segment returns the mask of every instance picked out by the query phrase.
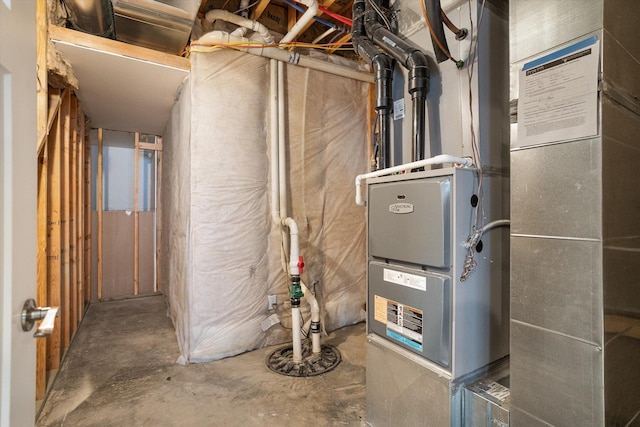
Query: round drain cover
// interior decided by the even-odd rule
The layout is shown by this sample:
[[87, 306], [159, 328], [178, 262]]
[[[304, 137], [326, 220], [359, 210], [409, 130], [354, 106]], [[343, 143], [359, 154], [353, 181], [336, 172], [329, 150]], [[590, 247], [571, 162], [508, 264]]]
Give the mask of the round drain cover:
[[277, 349], [267, 356], [266, 360], [266, 364], [269, 369], [279, 374], [298, 377], [306, 377], [320, 375], [334, 369], [341, 362], [341, 355], [338, 349], [333, 346], [326, 344], [322, 344], [320, 353], [314, 355], [311, 351], [311, 347], [307, 345], [303, 346], [302, 362], [298, 364], [293, 363], [293, 349], [292, 345], [285, 346]]

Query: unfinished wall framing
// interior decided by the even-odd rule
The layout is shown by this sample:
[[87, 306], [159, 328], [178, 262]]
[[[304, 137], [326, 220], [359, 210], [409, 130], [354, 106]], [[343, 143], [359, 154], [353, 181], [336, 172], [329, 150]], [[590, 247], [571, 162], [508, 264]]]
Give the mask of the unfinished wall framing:
[[[267, 59], [235, 51], [218, 51], [213, 53], [192, 53], [191, 76], [183, 86], [165, 135], [163, 156], [162, 277], [180, 347], [182, 362], [196, 362], [222, 358], [264, 346], [290, 341], [291, 323], [286, 275], [283, 271], [280, 250], [288, 235], [271, 218], [269, 172], [269, 68]], [[328, 331], [364, 320], [365, 230], [362, 211], [353, 202], [353, 177], [367, 170], [367, 102], [368, 84], [322, 72], [287, 65], [285, 69], [287, 157], [287, 213], [299, 223], [301, 249], [306, 265], [302, 279], [316, 294], [321, 306], [323, 324]], [[260, 324], [274, 312], [280, 317], [280, 323], [264, 331]], [[277, 294], [278, 306], [269, 312], [267, 297]], [[303, 316], [307, 319], [310, 313], [303, 299]]]
[[91, 233], [86, 227], [89, 212], [86, 198], [90, 177], [86, 156], [88, 144], [86, 132], [86, 118], [72, 88], [62, 90], [49, 87], [48, 92], [48, 101], [45, 112], [40, 112], [47, 119], [38, 153], [38, 271], [37, 281], [38, 305], [60, 307], [53, 334], [45, 340], [40, 340], [37, 346], [37, 367], [36, 400], [44, 398], [47, 381], [47, 372], [58, 370], [61, 359], [81, 321], [89, 299], [89, 275], [87, 259], [90, 255]]
[[160, 166], [162, 146], [162, 138], [154, 135], [99, 129], [91, 130], [90, 137], [93, 147], [93, 176], [95, 180], [92, 226], [97, 236], [94, 247], [95, 255], [93, 261], [97, 273], [92, 277], [93, 301], [99, 301], [155, 294], [159, 292], [158, 258], [160, 254], [156, 242], [160, 231], [157, 227], [160, 210], [157, 202], [160, 198], [158, 182], [161, 172]]

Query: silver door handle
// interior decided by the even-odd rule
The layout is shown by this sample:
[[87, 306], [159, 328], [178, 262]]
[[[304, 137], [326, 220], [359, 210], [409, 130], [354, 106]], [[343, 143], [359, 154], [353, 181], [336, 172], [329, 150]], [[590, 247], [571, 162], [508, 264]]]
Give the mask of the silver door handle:
[[36, 321], [44, 319], [34, 334], [34, 337], [43, 337], [50, 336], [53, 331], [59, 307], [36, 307], [35, 299], [28, 299], [24, 304], [21, 317], [22, 327], [23, 331], [30, 331], [33, 327]]

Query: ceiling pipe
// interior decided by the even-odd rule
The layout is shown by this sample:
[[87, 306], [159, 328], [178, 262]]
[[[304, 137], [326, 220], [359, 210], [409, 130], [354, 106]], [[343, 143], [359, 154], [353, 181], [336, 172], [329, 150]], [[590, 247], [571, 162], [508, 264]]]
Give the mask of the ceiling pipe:
[[363, 72], [347, 67], [302, 55], [298, 53], [274, 47], [248, 48], [241, 45], [237, 46], [233, 44], [248, 44], [252, 42], [249, 38], [233, 36], [228, 33], [220, 31], [213, 31], [204, 35], [196, 42], [191, 44], [195, 46], [200, 45], [231, 44], [229, 47], [241, 51], [268, 58], [274, 59], [288, 63], [352, 79], [369, 83], [373, 83], [373, 77], [368, 73]]
[[412, 98], [413, 123], [412, 142], [413, 151], [412, 156], [413, 161], [424, 159], [425, 155], [425, 129], [426, 125], [425, 112], [426, 97], [429, 89], [429, 70], [426, 55], [416, 46], [393, 33], [378, 22], [377, 12], [366, 2], [365, 28], [367, 36], [378, 46], [406, 68], [409, 72], [408, 90]]
[[390, 127], [391, 129], [392, 93], [393, 61], [389, 56], [381, 52], [367, 36], [365, 28], [365, 0], [355, 0], [353, 4], [353, 17], [352, 38], [355, 51], [372, 66], [374, 73], [374, 79], [376, 91], [376, 101], [375, 108], [378, 113], [378, 120], [380, 140], [379, 160], [378, 165], [379, 168], [386, 168], [390, 167], [391, 138]]
[[295, 24], [291, 29], [280, 41], [280, 43], [287, 43], [295, 40], [299, 34], [307, 25], [318, 13], [318, 4], [317, 0], [303, 0], [299, 2], [307, 6], [307, 10]]
[[[275, 42], [267, 27], [257, 21], [251, 20], [224, 10], [216, 10], [212, 10], [206, 13], [205, 18], [206, 22], [212, 23], [216, 20], [220, 20], [232, 23], [241, 27], [251, 30], [260, 34], [266, 44], [274, 44]], [[240, 37], [245, 34], [236, 34]]]

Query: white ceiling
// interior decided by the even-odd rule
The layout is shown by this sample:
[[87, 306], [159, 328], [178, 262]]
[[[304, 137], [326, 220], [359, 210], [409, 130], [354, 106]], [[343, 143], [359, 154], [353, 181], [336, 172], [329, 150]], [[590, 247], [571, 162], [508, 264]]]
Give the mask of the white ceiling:
[[79, 87], [76, 92], [84, 111], [91, 121], [91, 127], [97, 128], [162, 135], [168, 122], [178, 89], [183, 80], [189, 75], [189, 63], [188, 59], [166, 54], [111, 40], [96, 37], [63, 28], [51, 27], [50, 36], [56, 47], [71, 65], [79, 81]]

